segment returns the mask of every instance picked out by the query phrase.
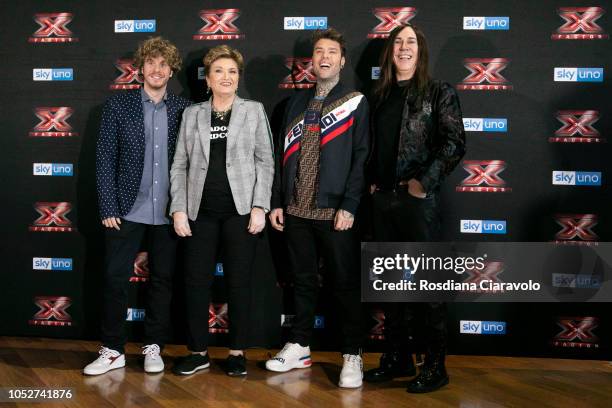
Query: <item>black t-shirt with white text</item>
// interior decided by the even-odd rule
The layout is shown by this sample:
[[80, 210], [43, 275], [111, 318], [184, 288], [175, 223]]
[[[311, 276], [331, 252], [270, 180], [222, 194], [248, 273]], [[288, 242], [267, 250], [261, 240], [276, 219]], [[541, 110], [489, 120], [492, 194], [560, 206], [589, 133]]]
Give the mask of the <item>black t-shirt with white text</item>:
[[227, 136], [231, 112], [222, 120], [218, 118], [212, 111], [211, 114], [210, 149], [208, 168], [204, 186], [200, 208], [200, 212], [205, 211], [212, 211], [220, 213], [229, 213], [233, 214], [237, 213], [226, 171], [226, 158]]

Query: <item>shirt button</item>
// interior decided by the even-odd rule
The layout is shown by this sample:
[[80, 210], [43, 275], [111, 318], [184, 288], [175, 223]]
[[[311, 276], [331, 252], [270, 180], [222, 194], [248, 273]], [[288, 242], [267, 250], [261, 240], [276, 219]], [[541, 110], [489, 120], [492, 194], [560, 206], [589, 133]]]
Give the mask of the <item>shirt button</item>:
[[155, 179], [154, 184], [157, 184], [159, 182], [156, 180]]
[[156, 199], [155, 197], [153, 200], [154, 202], [158, 200]]
[[158, 166], [158, 163], [156, 161], [155, 166]]
[[159, 148], [159, 145], [155, 145], [155, 148]]
[[155, 130], [158, 130], [158, 127], [155, 127]]

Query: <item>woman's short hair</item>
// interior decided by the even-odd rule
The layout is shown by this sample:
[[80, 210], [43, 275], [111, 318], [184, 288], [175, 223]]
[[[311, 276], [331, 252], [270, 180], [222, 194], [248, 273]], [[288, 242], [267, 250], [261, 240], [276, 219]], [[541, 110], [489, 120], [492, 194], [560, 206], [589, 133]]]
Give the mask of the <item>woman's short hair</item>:
[[182, 65], [182, 59], [176, 46], [168, 40], [160, 36], [147, 39], [141, 42], [137, 50], [134, 55], [135, 65], [142, 73], [142, 69], [147, 59], [162, 56], [173, 72], [176, 72], [180, 70]]
[[238, 67], [240, 75], [242, 74], [244, 66], [244, 60], [242, 55], [237, 49], [233, 48], [228, 45], [223, 44], [216, 46], [209, 50], [203, 59], [205, 76], [208, 76], [210, 69], [211, 65], [217, 60], [223, 58], [227, 58], [231, 59], [235, 61]]

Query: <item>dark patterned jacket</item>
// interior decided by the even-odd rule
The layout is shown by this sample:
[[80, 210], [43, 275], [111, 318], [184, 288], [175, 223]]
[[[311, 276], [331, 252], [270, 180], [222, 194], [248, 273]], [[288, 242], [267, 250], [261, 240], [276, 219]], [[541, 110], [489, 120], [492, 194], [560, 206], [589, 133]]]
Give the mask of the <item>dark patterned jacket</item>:
[[[402, 117], [398, 150], [396, 178], [394, 185], [398, 185], [400, 181], [406, 181], [413, 177], [420, 181], [428, 195], [436, 192], [439, 188], [442, 181], [457, 165], [465, 153], [465, 135], [460, 104], [457, 93], [449, 83], [434, 79], [430, 81], [426, 92], [420, 96], [415, 96], [409, 92], [405, 101]], [[374, 144], [377, 136], [373, 136]]]
[[[125, 216], [131, 209], [137, 197], [142, 177], [144, 165], [145, 143], [144, 117], [140, 90], [133, 90], [113, 95], [104, 105], [96, 152], [96, 184], [98, 195], [99, 212], [101, 219]], [[168, 163], [170, 168], [174, 154], [181, 115], [183, 111], [192, 102], [168, 91], [166, 100], [168, 121]]]
[[[317, 196], [317, 208], [328, 208], [343, 209], [355, 215], [365, 188], [365, 164], [367, 160], [370, 142], [369, 111], [367, 100], [361, 93], [352, 91], [340, 82], [330, 92], [324, 101], [320, 122], [320, 163], [319, 190]], [[288, 205], [293, 194], [305, 114], [309, 102], [314, 96], [315, 87], [305, 91], [299, 92], [290, 99], [285, 110], [282, 131], [277, 144], [275, 177], [272, 192], [272, 208], [283, 208]]]

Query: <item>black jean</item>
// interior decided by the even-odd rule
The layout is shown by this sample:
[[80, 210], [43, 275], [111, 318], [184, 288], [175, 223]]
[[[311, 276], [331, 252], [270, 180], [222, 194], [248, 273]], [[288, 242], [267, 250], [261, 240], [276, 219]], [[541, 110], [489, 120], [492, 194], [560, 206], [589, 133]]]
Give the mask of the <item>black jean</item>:
[[251, 291], [252, 266], [255, 254], [258, 236], [251, 234], [247, 231], [250, 215], [236, 215], [220, 214], [209, 211], [201, 212], [195, 222], [190, 221], [192, 236], [185, 239], [185, 292], [187, 324], [187, 343], [189, 350], [196, 352], [206, 351], [208, 344], [210, 291], [214, 278], [218, 247], [222, 245], [224, 253], [223, 266], [228, 292], [229, 344], [230, 349], [242, 350], [249, 347]]
[[[372, 198], [373, 225], [374, 239], [379, 242], [434, 242], [440, 240], [440, 222], [437, 193], [423, 199], [412, 196], [406, 191], [377, 191]], [[386, 351], [391, 352], [405, 349], [410, 344], [425, 342], [427, 347], [440, 348], [446, 348], [446, 304], [439, 302], [427, 302], [425, 303], [385, 303], [383, 307], [385, 314], [385, 325], [384, 330]]]
[[343, 342], [341, 348], [342, 354], [358, 354], [362, 345], [362, 308], [360, 297], [359, 245], [354, 230], [336, 231], [333, 227], [333, 221], [312, 220], [286, 215], [284, 233], [287, 241], [289, 260], [294, 276], [294, 294], [296, 315], [293, 324], [290, 341], [305, 346], [309, 345], [312, 335], [319, 284], [317, 275], [319, 270], [318, 253], [323, 256], [326, 269], [332, 275], [333, 291], [337, 304], [337, 309]]
[[162, 349], [167, 341], [170, 323], [170, 304], [172, 296], [172, 278], [174, 273], [178, 238], [174, 232], [172, 225], [149, 225], [123, 220], [119, 230], [107, 228], [105, 232], [106, 249], [103, 303], [102, 334], [102, 345], [123, 353], [126, 340], [125, 328], [128, 299], [129, 279], [134, 269], [134, 261], [144, 239], [146, 236], [146, 246], [148, 251], [149, 277], [144, 327], [145, 331], [144, 344], [158, 344]]

